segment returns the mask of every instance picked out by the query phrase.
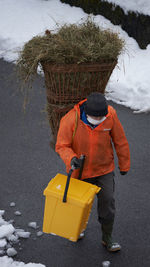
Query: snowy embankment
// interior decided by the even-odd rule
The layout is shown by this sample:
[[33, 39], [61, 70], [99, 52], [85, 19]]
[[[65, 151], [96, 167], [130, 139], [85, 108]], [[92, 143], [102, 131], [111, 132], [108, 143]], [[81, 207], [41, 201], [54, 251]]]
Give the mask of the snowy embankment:
[[125, 13], [128, 13], [130, 11], [141, 13], [146, 15], [150, 15], [150, 1], [148, 0], [132, 0], [134, 1], [128, 0], [121, 1], [119, 0], [102, 0], [104, 1], [108, 1], [106, 2], [112, 3], [119, 6], [123, 9]]
[[[13, 225], [14, 221], [10, 220], [9, 222], [5, 221], [3, 217], [5, 212], [4, 210], [0, 210], [0, 267], [21, 267], [25, 266], [30, 267], [44, 267], [44, 265], [40, 264], [30, 263], [26, 264], [22, 262], [14, 261], [12, 257], [13, 257], [17, 255], [17, 251], [16, 246], [19, 250], [23, 249], [21, 247], [21, 240], [22, 238], [27, 239], [30, 237], [31, 233], [30, 232], [23, 230], [25, 229], [15, 228]], [[38, 229], [37, 223], [35, 222], [29, 222], [27, 226], [36, 230]], [[37, 231], [35, 236], [39, 237], [42, 235], [42, 231]], [[16, 211], [14, 212], [15, 216], [21, 216], [21, 212], [20, 211]], [[11, 202], [10, 205], [11, 207], [15, 207], [15, 203]]]
[[[23, 46], [25, 42], [29, 41], [32, 37], [40, 34], [44, 34], [45, 30], [48, 29], [52, 31], [56, 29], [57, 25], [61, 25], [65, 23], [80, 23], [88, 16], [81, 8], [71, 7], [67, 4], [63, 4], [58, 0], [45, 1], [43, 0], [26, 0], [22, 1], [18, 0], [0, 0], [0, 46], [0, 57], [11, 62], [16, 60], [18, 56], [18, 52]], [[136, 41], [128, 36], [119, 26], [115, 26], [108, 20], [99, 15], [97, 16], [93, 16], [94, 21], [101, 27], [104, 29], [108, 28], [118, 33], [121, 37], [125, 39], [126, 45], [126, 50], [119, 58], [118, 65], [113, 72], [113, 73], [107, 87], [107, 98], [132, 109], [136, 112], [150, 112], [150, 77], [149, 73], [150, 67], [150, 45], [147, 46], [147, 49], [143, 50], [140, 49]], [[142, 0], [143, 7], [150, 7], [150, 3], [149, 0]], [[122, 3], [128, 4], [128, 10], [133, 7], [132, 1], [127, 0]], [[133, 6], [137, 9], [141, 7], [140, 0], [136, 0], [136, 5]]]

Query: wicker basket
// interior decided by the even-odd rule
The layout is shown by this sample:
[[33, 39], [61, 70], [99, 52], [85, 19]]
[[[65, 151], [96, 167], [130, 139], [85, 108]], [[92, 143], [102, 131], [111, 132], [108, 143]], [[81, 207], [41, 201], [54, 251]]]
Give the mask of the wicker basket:
[[56, 140], [57, 134], [59, 128], [59, 124], [62, 117], [72, 108], [73, 108], [74, 105], [60, 106], [49, 103], [47, 103], [47, 108], [48, 118], [51, 130], [53, 137], [54, 140]]
[[47, 90], [47, 97], [49, 103], [62, 105], [67, 104], [76, 103], [82, 99], [86, 98], [91, 92], [99, 92], [104, 93], [107, 83], [113, 70], [117, 63], [117, 61], [108, 63], [92, 64], [71, 64], [57, 65], [46, 63], [42, 63], [43, 68], [45, 76], [45, 82]]
[[48, 63], [42, 63], [43, 71], [44, 69], [47, 98], [48, 103], [47, 106], [48, 117], [53, 137], [53, 140], [51, 141], [51, 145], [53, 149], [56, 142], [57, 134], [59, 128], [59, 124], [61, 119], [76, 103], [85, 98], [92, 92], [99, 92], [104, 93], [107, 84], [111, 74], [117, 63], [117, 61], [112, 62], [106, 62], [94, 64], [76, 64], [56, 65]]

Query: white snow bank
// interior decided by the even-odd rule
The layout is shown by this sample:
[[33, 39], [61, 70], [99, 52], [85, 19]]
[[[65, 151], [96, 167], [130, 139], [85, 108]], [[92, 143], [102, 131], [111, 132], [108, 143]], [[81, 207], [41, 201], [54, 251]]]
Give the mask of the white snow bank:
[[[13, 246], [13, 244], [15, 244], [19, 242], [19, 238], [29, 238], [31, 233], [30, 232], [26, 232], [22, 229], [15, 229], [12, 224], [4, 220], [2, 216], [3, 216], [5, 212], [4, 210], [0, 210], [0, 267], [25, 267], [23, 266], [32, 267], [45, 267], [44, 265], [36, 263], [30, 263], [26, 264], [22, 262], [15, 261], [10, 257], [15, 257], [13, 256], [17, 255], [17, 251]], [[36, 236], [41, 236], [37, 234], [40, 232], [38, 232], [37, 231]], [[6, 254], [7, 254], [7, 256], [3, 256]]]
[[48, 28], [54, 29], [57, 23], [61, 25], [62, 23], [69, 22], [75, 22], [81, 19], [84, 15], [84, 13], [81, 9], [76, 12], [76, 8], [68, 5], [63, 4], [58, 0], [45, 1], [41, 0], [12, 0], [0, 0], [0, 41], [0, 57], [4, 57], [6, 60], [11, 61], [16, 60], [18, 56], [18, 50], [23, 44], [29, 40], [34, 36], [42, 33]]
[[119, 57], [117, 66], [114, 70], [112, 74], [108, 84], [106, 88], [106, 96], [108, 100], [112, 100], [117, 103], [133, 109], [135, 113], [146, 112], [150, 112], [150, 77], [149, 73], [150, 67], [150, 45], [147, 46], [147, 49], [144, 50], [140, 49], [137, 43], [133, 38], [129, 37], [127, 33], [118, 26], [112, 25], [110, 21], [103, 19], [103, 24], [101, 21], [101, 16], [96, 16], [94, 21], [101, 25], [105, 28], [109, 28], [115, 32], [117, 32], [121, 38], [122, 38], [126, 41], [126, 45], [125, 52]]
[[4, 257], [0, 257], [0, 266], [3, 267], [25, 267], [23, 266], [28, 267], [42, 267], [46, 266], [39, 263], [30, 263], [26, 264], [22, 262], [14, 261], [12, 260], [14, 259], [7, 257], [9, 256], [2, 256]]
[[[115, 69], [113, 73], [107, 86], [106, 95], [107, 95], [107, 99], [112, 100], [117, 103], [125, 106], [129, 107], [134, 110], [134, 113], [146, 112], [150, 112], [150, 74], [149, 76], [150, 68], [150, 44], [145, 51], [140, 50], [134, 51], [134, 55], [129, 57], [125, 55], [121, 62], [121, 57], [119, 60], [119, 65], [122, 70], [121, 72], [119, 68]], [[124, 67], [124, 72], [122, 71]]]
[[136, 12], [145, 14], [146, 15], [150, 15], [150, 1], [148, 0], [123, 0], [125, 1], [119, 0], [102, 0], [108, 2], [113, 3], [121, 7], [122, 7], [122, 8], [125, 12], [126, 14], [129, 11], [134, 11], [136, 14]]

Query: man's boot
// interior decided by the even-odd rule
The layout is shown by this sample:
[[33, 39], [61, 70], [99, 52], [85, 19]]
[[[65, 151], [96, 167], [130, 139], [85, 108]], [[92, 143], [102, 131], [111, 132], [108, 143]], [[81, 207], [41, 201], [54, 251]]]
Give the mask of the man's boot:
[[113, 226], [113, 222], [111, 222], [107, 224], [102, 224], [102, 244], [106, 247], [108, 251], [113, 252], [115, 252], [121, 250], [121, 246], [117, 243], [112, 241], [112, 234]]

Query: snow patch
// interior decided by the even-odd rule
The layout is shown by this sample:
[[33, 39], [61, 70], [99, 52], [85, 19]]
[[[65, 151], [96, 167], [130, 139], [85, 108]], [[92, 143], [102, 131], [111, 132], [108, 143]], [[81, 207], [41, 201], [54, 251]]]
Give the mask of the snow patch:
[[17, 232], [17, 235], [21, 238], [29, 238], [31, 234], [30, 232], [20, 231], [22, 232]]
[[7, 244], [7, 242], [5, 238], [4, 239], [0, 239], [0, 249], [4, 248]]
[[10, 207], [15, 207], [16, 203], [15, 205], [15, 202], [11, 202], [10, 205]]
[[13, 256], [17, 255], [17, 251], [13, 248], [8, 248], [7, 251], [7, 255], [10, 257], [15, 257]]
[[17, 216], [21, 216], [21, 212], [19, 211], [17, 211], [13, 213]]
[[0, 239], [1, 239], [10, 235], [13, 233], [14, 233], [15, 229], [13, 226], [14, 225], [9, 224], [8, 225], [4, 225], [0, 226]]
[[[26, 232], [22, 229], [18, 228], [15, 229], [12, 224], [4, 220], [2, 216], [3, 216], [5, 212], [4, 210], [0, 210], [0, 267], [25, 267], [23, 266], [32, 267], [44, 267], [46, 266], [39, 263], [35, 264], [36, 263], [30, 263], [26, 264], [22, 262], [15, 261], [11, 258], [14, 257], [17, 255], [17, 250], [12, 246], [14, 245], [18, 243], [19, 243], [19, 247], [21, 245], [19, 242], [19, 238], [29, 238], [31, 233], [30, 232]], [[36, 233], [37, 234], [35, 235], [40, 237], [42, 232], [40, 231]], [[22, 250], [21, 246], [18, 250]], [[7, 257], [6, 255], [7, 253]]]
[[35, 229], [37, 228], [37, 223], [35, 222], [30, 222], [29, 221], [28, 226]]
[[42, 231], [38, 231], [36, 235], [39, 237], [43, 235], [43, 232]]
[[2, 256], [4, 257], [0, 257], [0, 266], [3, 267], [26, 267], [24, 266], [29, 267], [44, 267], [46, 266], [39, 263], [35, 264], [37, 263], [28, 263], [26, 264], [22, 262], [14, 261], [13, 260], [13, 259], [7, 256]]

